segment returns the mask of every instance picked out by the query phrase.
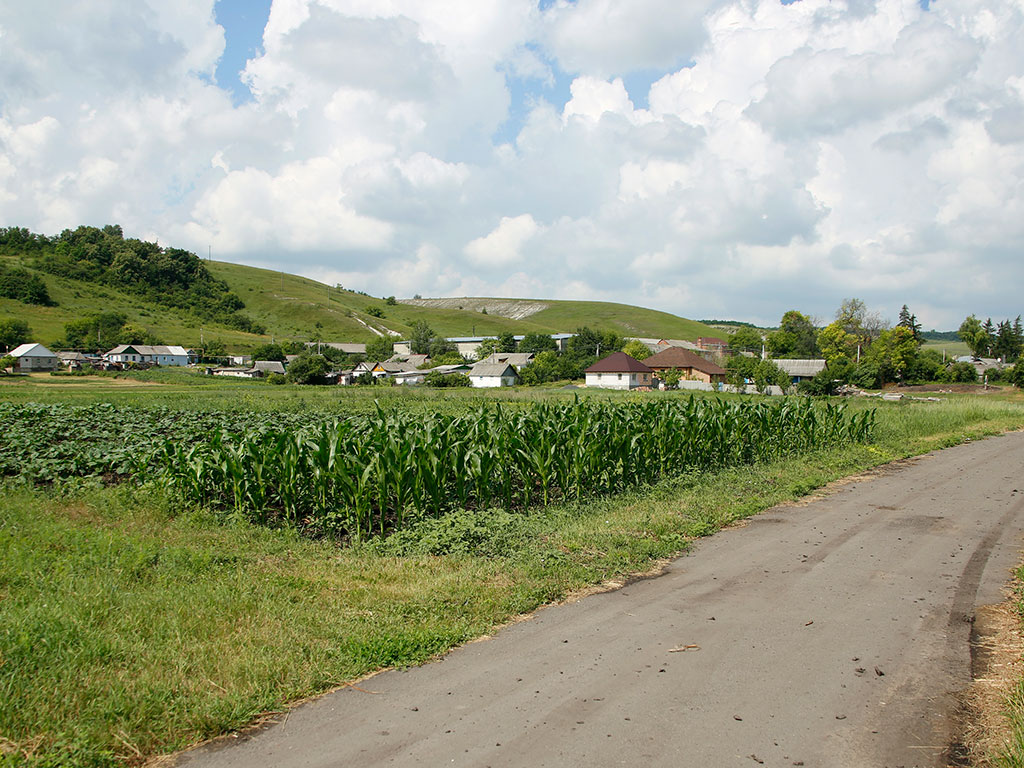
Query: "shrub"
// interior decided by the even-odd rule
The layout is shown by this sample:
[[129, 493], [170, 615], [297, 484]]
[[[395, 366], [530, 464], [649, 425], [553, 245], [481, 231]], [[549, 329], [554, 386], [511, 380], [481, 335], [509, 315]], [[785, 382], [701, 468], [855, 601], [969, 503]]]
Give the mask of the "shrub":
[[976, 383], [978, 379], [977, 371], [974, 365], [968, 362], [957, 362], [948, 368], [950, 381], [957, 383]]
[[472, 383], [469, 377], [464, 374], [456, 372], [446, 374], [440, 371], [435, 370], [428, 373], [425, 377], [424, 384], [433, 387], [471, 387]]

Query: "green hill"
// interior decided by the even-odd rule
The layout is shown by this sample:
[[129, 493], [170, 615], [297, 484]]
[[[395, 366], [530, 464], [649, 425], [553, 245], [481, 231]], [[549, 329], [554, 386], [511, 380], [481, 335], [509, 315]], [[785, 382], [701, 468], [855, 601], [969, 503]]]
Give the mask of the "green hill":
[[[475, 298], [455, 299], [406, 299], [390, 304], [384, 299], [329, 286], [304, 277], [223, 262], [201, 261], [203, 285], [219, 286], [218, 302], [241, 300], [243, 306], [229, 314], [192, 313], [182, 291], [167, 296], [162, 287], [145, 283], [144, 277], [133, 282], [112, 283], [109, 273], [94, 277], [70, 270], [55, 275], [53, 263], [43, 264], [39, 250], [0, 244], [0, 269], [21, 271], [44, 282], [50, 301], [49, 305], [0, 296], [0, 317], [12, 316], [29, 323], [33, 338], [47, 344], [64, 336], [64, 324], [102, 312], [122, 312], [130, 322], [166, 342], [196, 347], [215, 338], [231, 349], [243, 350], [273, 340], [367, 341], [379, 334], [408, 335], [414, 322], [426, 321], [436, 333], [447, 337], [538, 332], [571, 332], [584, 325], [630, 336], [688, 339], [717, 334], [711, 327], [664, 312], [607, 302]], [[239, 321], [265, 329], [263, 335], [239, 330]]]

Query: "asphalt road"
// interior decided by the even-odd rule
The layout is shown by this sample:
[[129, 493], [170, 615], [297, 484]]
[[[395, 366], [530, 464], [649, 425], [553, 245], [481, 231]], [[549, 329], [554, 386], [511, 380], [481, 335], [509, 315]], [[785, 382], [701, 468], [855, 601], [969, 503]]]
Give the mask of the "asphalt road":
[[461, 647], [440, 661], [411, 670], [386, 672], [292, 710], [283, 721], [249, 735], [223, 738], [180, 756], [176, 764], [187, 768], [372, 766], [743, 766], [943, 766], [953, 733], [957, 694], [970, 683], [970, 630], [976, 606], [997, 602], [1024, 541], [1024, 432], [959, 446], [890, 467], [807, 505], [781, 507], [701, 542], [658, 576], [569, 604], [547, 608], [483, 641]]

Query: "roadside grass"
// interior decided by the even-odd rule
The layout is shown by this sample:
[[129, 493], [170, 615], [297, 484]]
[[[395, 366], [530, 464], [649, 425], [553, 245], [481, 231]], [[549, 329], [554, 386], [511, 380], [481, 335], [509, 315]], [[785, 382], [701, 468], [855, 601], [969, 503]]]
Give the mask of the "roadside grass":
[[[1004, 768], [1024, 768], [1024, 680], [1017, 680], [1005, 700], [1002, 713], [1005, 719], [1005, 742], [986, 756], [987, 761], [984, 765], [1000, 766]], [[1012, 601], [1022, 632], [1024, 632], [1024, 563], [1016, 571], [1015, 593]], [[1023, 649], [1018, 647], [1011, 651], [1015, 661], [1019, 659]], [[999, 734], [1004, 735], [1000, 729]]]
[[260, 716], [382, 668], [420, 663], [543, 604], [652, 569], [662, 559], [685, 551], [689, 542], [781, 502], [804, 496], [826, 483], [901, 457], [1024, 426], [1024, 401], [1017, 395], [949, 398], [941, 402], [853, 403], [851, 408], [880, 407], [875, 443], [718, 472], [685, 475], [609, 498], [521, 513], [491, 510], [453, 513], [380, 541], [349, 548], [301, 538], [289, 530], [270, 530], [215, 519], [201, 510], [173, 510], [157, 490], [127, 486], [100, 488], [79, 484], [42, 490], [10, 485], [0, 490], [0, 748], [3, 764], [33, 766], [129, 766], [247, 724]]

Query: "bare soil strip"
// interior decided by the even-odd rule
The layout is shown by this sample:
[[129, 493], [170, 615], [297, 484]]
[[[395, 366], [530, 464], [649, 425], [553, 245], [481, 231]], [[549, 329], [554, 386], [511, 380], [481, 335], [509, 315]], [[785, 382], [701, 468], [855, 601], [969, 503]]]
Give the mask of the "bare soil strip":
[[207, 766], [579, 766], [944, 766], [959, 758], [961, 703], [972, 682], [971, 638], [979, 606], [999, 604], [1024, 540], [1024, 432], [944, 450], [841, 487], [807, 505], [779, 507], [697, 544], [692, 553], [669, 564], [659, 576], [537, 612], [532, 619], [507, 626], [490, 639], [458, 648], [441, 661], [406, 671], [390, 671], [293, 709], [281, 722], [240, 737], [222, 739], [179, 756], [178, 766]]

